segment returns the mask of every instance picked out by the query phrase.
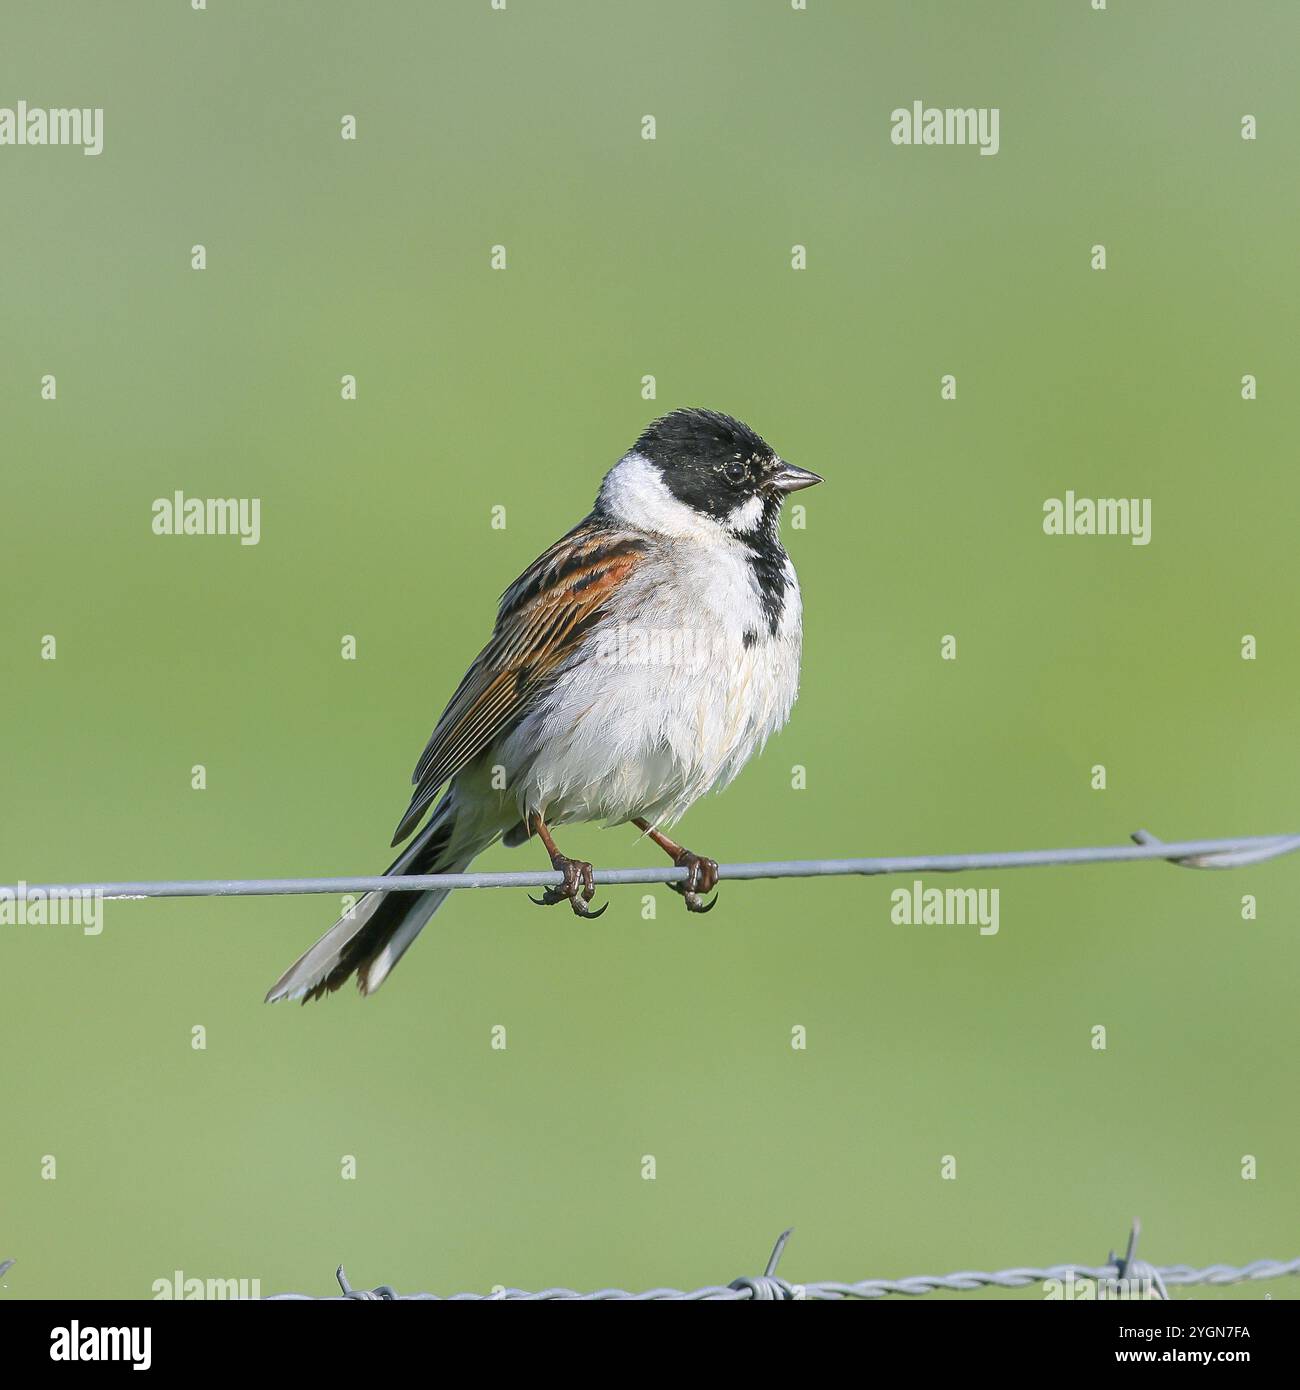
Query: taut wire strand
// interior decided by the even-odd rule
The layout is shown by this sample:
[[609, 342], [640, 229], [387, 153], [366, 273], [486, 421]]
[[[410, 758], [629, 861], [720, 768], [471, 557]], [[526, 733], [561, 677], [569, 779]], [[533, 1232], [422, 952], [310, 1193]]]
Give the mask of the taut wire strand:
[[[1185, 868], [1228, 869], [1255, 864], [1300, 850], [1300, 835], [1257, 836], [1164, 843], [1143, 829], [1131, 836], [1136, 844], [964, 854], [940, 854], [875, 858], [788, 860], [719, 864], [719, 879], [730, 881], [838, 876], [875, 876], [906, 873], [945, 873], [1164, 860]], [[421, 875], [83, 882], [0, 885], [0, 895], [16, 898], [35, 895], [97, 895], [110, 900], [161, 898], [270, 896], [386, 892], [422, 892], [431, 889], [467, 889], [544, 887], [562, 884], [564, 875], [554, 870]], [[595, 869], [595, 883], [607, 886], [682, 882], [689, 876], [686, 867]]]

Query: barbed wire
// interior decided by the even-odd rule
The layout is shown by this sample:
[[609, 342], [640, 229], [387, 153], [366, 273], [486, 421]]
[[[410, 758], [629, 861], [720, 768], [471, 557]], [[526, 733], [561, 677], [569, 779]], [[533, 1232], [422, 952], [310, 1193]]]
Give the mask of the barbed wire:
[[[1111, 1255], [1104, 1266], [1066, 1265], [1012, 1268], [996, 1272], [964, 1271], [941, 1276], [915, 1276], [898, 1279], [871, 1279], [848, 1283], [831, 1281], [797, 1284], [778, 1278], [775, 1270], [792, 1230], [779, 1237], [763, 1276], [741, 1277], [724, 1286], [708, 1286], [689, 1291], [662, 1288], [636, 1293], [614, 1288], [585, 1293], [561, 1287], [531, 1292], [506, 1287], [488, 1294], [464, 1293], [445, 1296], [430, 1293], [400, 1294], [390, 1285], [353, 1289], [341, 1264], [335, 1273], [341, 1290], [339, 1295], [271, 1294], [266, 1301], [739, 1301], [774, 1301], [872, 1299], [891, 1295], [920, 1296], [937, 1290], [964, 1291], [987, 1287], [1015, 1289], [1053, 1281], [1061, 1284], [1060, 1297], [1137, 1298], [1169, 1299], [1168, 1286], [1218, 1286], [1300, 1275], [1300, 1257], [1288, 1261], [1258, 1260], [1241, 1267], [1217, 1264], [1200, 1268], [1184, 1265], [1155, 1267], [1135, 1258], [1140, 1223], [1134, 1222], [1125, 1256]], [[1097, 1285], [1085, 1294], [1071, 1288], [1084, 1279]], [[0, 1260], [0, 1279], [17, 1263], [12, 1259]]]
[[[637, 1293], [612, 1288], [586, 1293], [560, 1287], [534, 1292], [504, 1288], [489, 1294], [462, 1293], [446, 1296], [449, 1300], [572, 1300], [585, 1301], [863, 1299], [985, 1287], [1019, 1288], [1048, 1281], [1093, 1280], [1100, 1288], [1140, 1282], [1157, 1298], [1168, 1298], [1167, 1286], [1220, 1285], [1300, 1274], [1300, 1257], [1288, 1261], [1258, 1260], [1241, 1267], [1218, 1264], [1198, 1269], [1184, 1265], [1157, 1268], [1135, 1259], [1138, 1225], [1135, 1221], [1126, 1254], [1100, 1266], [1068, 1265], [1014, 1268], [996, 1272], [962, 1271], [946, 1275], [794, 1285], [774, 1274], [790, 1230], [779, 1237], [764, 1275], [689, 1291], [658, 1289]], [[845, 859], [770, 861], [719, 865], [719, 879], [740, 880], [832, 876], [875, 876], [901, 873], [954, 872], [1163, 860], [1185, 868], [1230, 869], [1262, 862], [1300, 850], [1300, 835], [1257, 836], [1165, 843], [1144, 829], [1133, 833], [1130, 845], [964, 854]], [[176, 880], [0, 885], [0, 893], [11, 896], [99, 894], [108, 899], [282, 895], [473, 888], [539, 887], [562, 883], [561, 872], [528, 872], [239, 880]], [[607, 885], [682, 882], [687, 868], [595, 870], [595, 882]], [[429, 1293], [401, 1294], [387, 1284], [367, 1290], [352, 1289], [342, 1265], [335, 1271], [342, 1293], [331, 1297], [348, 1300], [441, 1300], [444, 1296]], [[314, 1299], [316, 1295], [288, 1293], [269, 1296], [277, 1300]], [[0, 1276], [15, 1262], [0, 1262]]]
[[[1300, 835], [1257, 836], [1165, 843], [1144, 829], [1130, 836], [1135, 844], [966, 854], [940, 854], [874, 858], [765, 861], [719, 865], [719, 879], [732, 881], [833, 876], [874, 876], [905, 873], [943, 873], [1163, 860], [1185, 868], [1230, 869], [1262, 862], [1300, 850]], [[191, 880], [113, 881], [0, 885], [0, 895], [15, 898], [40, 894], [48, 897], [97, 895], [109, 900], [181, 897], [224, 897], [362, 893], [374, 891], [422, 892], [432, 889], [514, 888], [556, 886], [563, 882], [563, 874], [555, 870], [446, 874]], [[683, 867], [596, 869], [593, 877], [598, 886], [685, 882], [690, 870]]]
[[[786, 1230], [778, 1239], [762, 1276], [740, 1276], [727, 1285], [708, 1286], [689, 1291], [661, 1288], [636, 1293], [612, 1288], [587, 1293], [558, 1287], [534, 1292], [502, 1287], [488, 1294], [470, 1293], [443, 1295], [428, 1293], [399, 1294], [390, 1284], [354, 1290], [341, 1264], [335, 1272], [341, 1291], [337, 1296], [284, 1293], [267, 1296], [269, 1301], [302, 1300], [329, 1301], [364, 1300], [395, 1301], [777, 1301], [875, 1299], [891, 1295], [920, 1296], [937, 1290], [964, 1291], [987, 1287], [1017, 1289], [1040, 1283], [1058, 1282], [1061, 1287], [1046, 1296], [1071, 1300], [1080, 1298], [1169, 1300], [1168, 1286], [1222, 1285], [1300, 1275], [1300, 1257], [1288, 1261], [1258, 1260], [1241, 1267], [1217, 1264], [1199, 1268], [1183, 1265], [1156, 1267], [1136, 1258], [1141, 1223], [1134, 1220], [1123, 1257], [1111, 1252], [1104, 1266], [1065, 1264], [1042, 1268], [1022, 1267], [993, 1272], [963, 1271], [942, 1276], [915, 1276], [898, 1279], [870, 1279], [847, 1283], [831, 1281], [795, 1284], [777, 1276], [776, 1268], [793, 1230]], [[1080, 1281], [1091, 1281], [1096, 1288], [1079, 1290]]]

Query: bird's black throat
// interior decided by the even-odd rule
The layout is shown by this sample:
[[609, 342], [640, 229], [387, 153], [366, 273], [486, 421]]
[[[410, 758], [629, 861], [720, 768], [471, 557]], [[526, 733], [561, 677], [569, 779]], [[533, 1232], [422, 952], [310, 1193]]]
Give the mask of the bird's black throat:
[[[779, 496], [764, 497], [762, 514], [754, 531], [736, 535], [736, 539], [743, 549], [757, 588], [760, 604], [769, 636], [777, 635], [784, 612], [789, 584], [788, 556], [780, 542], [779, 527], [781, 500]], [[746, 633], [746, 646], [754, 644]]]

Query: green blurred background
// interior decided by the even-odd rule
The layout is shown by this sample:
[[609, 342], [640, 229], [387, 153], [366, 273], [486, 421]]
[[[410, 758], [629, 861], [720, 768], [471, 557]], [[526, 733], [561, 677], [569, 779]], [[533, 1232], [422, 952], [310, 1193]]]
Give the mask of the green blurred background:
[[[827, 480], [787, 538], [806, 592], [805, 674], [793, 722], [726, 795], [701, 802], [681, 825], [686, 842], [725, 861], [1118, 843], [1141, 825], [1168, 839], [1298, 830], [1295, 434], [1297, 10], [1292, 3], [855, 3], [742, 1], [255, 5], [12, 5], [0, 54], [0, 104], [104, 106], [105, 152], [0, 148], [0, 365], [5, 553], [0, 881], [369, 873], [382, 868], [413, 763], [511, 578], [587, 509], [602, 474], [654, 414], [684, 403], [731, 411]], [[4, 1296], [145, 1296], [174, 1269], [323, 1294], [340, 1259], [355, 1282], [418, 1289], [695, 1286], [758, 1272], [778, 1231], [797, 1227], [781, 1271], [796, 1281], [1103, 1259], [1140, 1214], [1147, 1259], [1197, 1263], [1300, 1254], [1295, 1019], [1298, 861], [1215, 875], [1149, 865], [1022, 871], [956, 881], [1001, 890], [1001, 932], [890, 924], [891, 879], [729, 885], [706, 920], [660, 888], [656, 921], [622, 888], [597, 925], [534, 909], [519, 891], [457, 895], [377, 997], [267, 1008], [263, 991], [335, 915], [332, 898], [108, 903], [103, 935], [36, 926], [0, 930], [0, 1010], [6, 1042], [0, 1129], [0, 1257], [16, 1257]], [[913, 102], [1001, 108], [1001, 152], [891, 146], [888, 113]], [[262, 543], [152, 535], [151, 501], [175, 492], [261, 498]], [[1042, 502], [1065, 493], [1152, 498], [1154, 542], [1044, 537]], [[564, 847], [608, 866], [658, 862], [632, 831], [578, 828]], [[542, 866], [536, 847], [485, 855], [482, 868]], [[1214, 1294], [1295, 1297], [1296, 1281]]]

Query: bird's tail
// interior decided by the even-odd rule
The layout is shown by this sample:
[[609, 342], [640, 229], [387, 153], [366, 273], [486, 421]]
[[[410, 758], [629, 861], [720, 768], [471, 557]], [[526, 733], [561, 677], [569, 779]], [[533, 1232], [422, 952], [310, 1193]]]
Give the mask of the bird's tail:
[[[338, 989], [355, 972], [362, 995], [374, 993], [452, 889], [423, 891], [372, 892], [365, 895], [284, 973], [266, 994], [266, 1002], [298, 998], [304, 1003]], [[439, 805], [424, 830], [385, 872], [392, 875], [406, 875], [462, 872], [472, 859], [496, 838], [458, 833], [455, 799], [450, 793]]]

